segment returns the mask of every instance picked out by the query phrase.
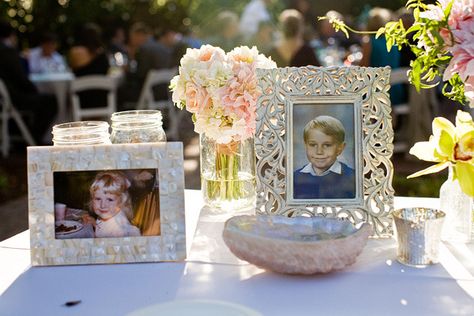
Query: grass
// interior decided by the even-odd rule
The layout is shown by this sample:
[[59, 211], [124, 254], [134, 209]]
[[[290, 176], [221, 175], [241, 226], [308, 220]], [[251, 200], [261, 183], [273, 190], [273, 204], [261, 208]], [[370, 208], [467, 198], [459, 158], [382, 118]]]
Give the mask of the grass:
[[447, 175], [443, 174], [438, 174], [429, 176], [425, 176], [411, 179], [406, 179], [406, 175], [399, 175], [395, 174], [392, 184], [395, 190], [395, 195], [399, 196], [420, 197], [439, 197], [439, 190], [444, 181], [447, 179]]

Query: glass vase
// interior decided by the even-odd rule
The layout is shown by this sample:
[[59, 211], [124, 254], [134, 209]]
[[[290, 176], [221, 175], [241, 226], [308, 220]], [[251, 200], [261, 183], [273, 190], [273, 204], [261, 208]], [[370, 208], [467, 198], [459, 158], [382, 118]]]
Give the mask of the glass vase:
[[454, 170], [450, 166], [448, 179], [443, 183], [440, 189], [440, 209], [446, 213], [446, 217], [441, 238], [446, 241], [462, 242], [466, 242], [470, 241], [472, 227], [471, 218], [474, 206], [473, 198], [465, 194], [462, 190], [457, 179], [454, 179]]
[[201, 187], [205, 204], [216, 211], [221, 210], [225, 211], [230, 210], [247, 209], [252, 206], [255, 207], [256, 197], [255, 159], [254, 148], [254, 139], [250, 138], [242, 141], [235, 141], [225, 144], [219, 144], [204, 134], [201, 134], [200, 139]]

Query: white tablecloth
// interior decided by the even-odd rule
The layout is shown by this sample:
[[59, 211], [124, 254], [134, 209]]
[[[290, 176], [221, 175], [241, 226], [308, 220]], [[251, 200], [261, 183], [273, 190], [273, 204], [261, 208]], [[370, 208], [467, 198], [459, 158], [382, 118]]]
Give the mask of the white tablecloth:
[[[396, 242], [392, 240], [370, 240], [355, 264], [340, 272], [323, 275], [307, 276], [288, 276], [265, 271], [235, 258], [224, 245], [220, 236], [224, 218], [209, 215], [203, 207], [200, 192], [186, 190], [186, 212], [188, 244], [188, 258], [185, 262], [43, 267], [29, 267], [29, 233], [25, 232], [0, 243], [0, 309], [0, 315], [125, 315], [140, 308], [168, 301], [196, 299], [206, 299], [230, 302], [246, 306], [264, 315], [474, 315], [474, 245], [443, 243], [441, 249], [441, 263], [424, 269], [411, 268], [400, 264], [396, 261]], [[396, 207], [436, 205], [437, 199], [395, 198]], [[81, 304], [71, 307], [64, 306], [65, 301], [81, 300]]]

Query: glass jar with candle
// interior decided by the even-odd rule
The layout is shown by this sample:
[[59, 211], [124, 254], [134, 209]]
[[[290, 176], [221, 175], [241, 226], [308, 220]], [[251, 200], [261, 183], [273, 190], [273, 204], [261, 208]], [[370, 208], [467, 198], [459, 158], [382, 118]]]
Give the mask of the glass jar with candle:
[[125, 111], [113, 113], [111, 118], [112, 124], [111, 142], [115, 144], [126, 143], [137, 143], [158, 142], [162, 142], [166, 141], [166, 136], [162, 126], [162, 115], [160, 111], [156, 110], [132, 110], [130, 111]]
[[102, 121], [79, 121], [73, 122], [64, 123], [53, 126], [52, 135], [53, 133], [53, 144], [56, 146], [85, 145], [110, 144], [109, 123]]

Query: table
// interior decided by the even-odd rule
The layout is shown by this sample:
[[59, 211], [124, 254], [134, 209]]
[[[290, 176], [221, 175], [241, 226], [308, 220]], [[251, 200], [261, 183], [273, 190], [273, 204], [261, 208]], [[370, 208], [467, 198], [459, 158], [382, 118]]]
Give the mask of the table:
[[[56, 98], [58, 106], [58, 114], [56, 120], [57, 123], [62, 123], [70, 121], [70, 117], [67, 106], [68, 104], [68, 95], [71, 82], [75, 79], [75, 75], [71, 72], [66, 72], [62, 73], [38, 73], [30, 74], [29, 78], [41, 93], [47, 93], [54, 94]], [[116, 86], [118, 87], [124, 80], [124, 73], [119, 69], [115, 69], [106, 75], [113, 79]]]
[[[207, 299], [225, 301], [243, 305], [265, 315], [474, 315], [474, 245], [443, 243], [441, 249], [441, 263], [424, 269], [411, 268], [400, 264], [396, 261], [396, 243], [393, 239], [370, 240], [355, 264], [338, 273], [310, 276], [288, 276], [265, 271], [234, 257], [223, 244], [220, 234], [225, 217], [211, 216], [203, 205], [199, 191], [186, 190], [186, 231], [188, 238], [188, 258], [185, 262], [43, 267], [29, 267], [29, 231], [24, 232], [0, 243], [0, 315], [125, 315], [135, 310], [155, 304], [169, 301], [195, 299]], [[408, 198], [395, 197], [395, 206], [436, 206], [438, 199]], [[71, 307], [64, 307], [64, 302], [81, 299], [81, 304]]]
[[57, 100], [58, 109], [57, 122], [64, 122], [68, 120], [67, 111], [67, 101], [70, 83], [75, 77], [72, 72], [65, 72], [63, 73], [40, 73], [30, 74], [29, 79], [34, 83], [38, 90], [42, 93], [49, 93], [54, 94]]

